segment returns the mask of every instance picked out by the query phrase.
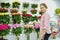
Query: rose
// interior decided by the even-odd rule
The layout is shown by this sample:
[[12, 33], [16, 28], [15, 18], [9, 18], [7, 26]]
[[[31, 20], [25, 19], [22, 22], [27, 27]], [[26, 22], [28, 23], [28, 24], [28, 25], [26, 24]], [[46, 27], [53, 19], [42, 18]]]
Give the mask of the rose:
[[11, 27], [7, 25], [9, 24], [0, 24], [0, 30], [5, 30], [10, 28]]
[[26, 24], [24, 27], [25, 31], [23, 32], [27, 33], [31, 33], [33, 30], [34, 26], [29, 24]]
[[4, 13], [8, 12], [8, 8], [0, 8], [0, 13]]
[[17, 24], [13, 24], [13, 28], [16, 29], [18, 27], [24, 26], [22, 25], [24, 24], [19, 24], [15, 23]]
[[22, 28], [20, 24], [13, 24], [13, 27], [12, 32], [17, 36], [17, 40], [19, 40], [19, 39], [18, 35], [19, 37], [22, 32]]
[[0, 36], [6, 36], [4, 35], [9, 34], [10, 28], [11, 27], [7, 24], [0, 24]]
[[41, 16], [38, 16], [39, 19], [41, 19]]

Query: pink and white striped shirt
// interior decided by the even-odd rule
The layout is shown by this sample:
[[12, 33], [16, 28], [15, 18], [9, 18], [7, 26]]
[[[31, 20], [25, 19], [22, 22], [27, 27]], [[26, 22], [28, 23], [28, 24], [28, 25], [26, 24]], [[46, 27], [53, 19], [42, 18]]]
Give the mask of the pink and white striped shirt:
[[50, 17], [48, 13], [46, 12], [42, 15], [40, 23], [40, 31], [41, 33], [43, 29], [46, 29], [46, 31], [49, 35], [51, 32], [50, 21], [49, 23], [50, 19]]

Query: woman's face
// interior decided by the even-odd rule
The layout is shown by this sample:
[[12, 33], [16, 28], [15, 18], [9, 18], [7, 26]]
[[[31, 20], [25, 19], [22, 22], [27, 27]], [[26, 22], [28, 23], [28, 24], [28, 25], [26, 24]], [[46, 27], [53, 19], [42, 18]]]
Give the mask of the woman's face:
[[40, 8], [42, 13], [46, 12], [47, 8], [45, 6], [41, 5]]

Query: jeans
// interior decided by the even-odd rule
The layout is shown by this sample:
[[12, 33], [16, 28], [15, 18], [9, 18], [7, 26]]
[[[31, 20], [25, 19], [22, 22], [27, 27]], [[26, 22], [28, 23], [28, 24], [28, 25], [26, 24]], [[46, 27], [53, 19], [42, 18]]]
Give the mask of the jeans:
[[44, 36], [44, 40], [48, 40], [51, 34], [46, 33]]

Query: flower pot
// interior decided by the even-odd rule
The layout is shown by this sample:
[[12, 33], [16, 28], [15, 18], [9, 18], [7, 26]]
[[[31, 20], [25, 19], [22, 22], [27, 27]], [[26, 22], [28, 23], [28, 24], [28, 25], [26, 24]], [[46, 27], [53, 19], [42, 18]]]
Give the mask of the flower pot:
[[31, 11], [32, 14], [36, 14], [37, 12], [38, 11], [34, 9], [32, 10]]

